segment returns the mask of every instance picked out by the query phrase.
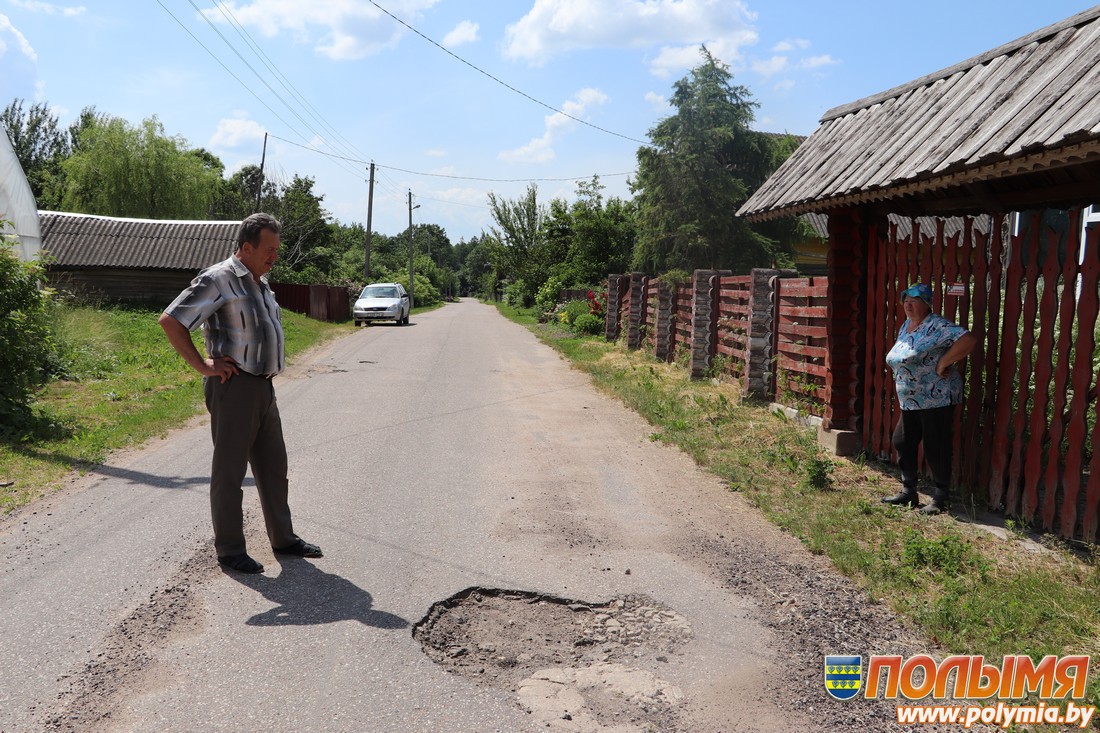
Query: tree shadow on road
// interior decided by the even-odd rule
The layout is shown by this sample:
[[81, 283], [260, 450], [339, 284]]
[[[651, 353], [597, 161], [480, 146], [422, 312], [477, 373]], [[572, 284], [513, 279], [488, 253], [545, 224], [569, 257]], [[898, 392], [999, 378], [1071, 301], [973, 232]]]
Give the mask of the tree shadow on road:
[[379, 628], [396, 630], [410, 627], [408, 621], [396, 615], [372, 609], [372, 595], [344, 578], [321, 570], [311, 563], [302, 559], [280, 561], [282, 571], [278, 576], [229, 574], [233, 579], [258, 592], [277, 606], [250, 618], [245, 624], [252, 626], [316, 625], [351, 620]]

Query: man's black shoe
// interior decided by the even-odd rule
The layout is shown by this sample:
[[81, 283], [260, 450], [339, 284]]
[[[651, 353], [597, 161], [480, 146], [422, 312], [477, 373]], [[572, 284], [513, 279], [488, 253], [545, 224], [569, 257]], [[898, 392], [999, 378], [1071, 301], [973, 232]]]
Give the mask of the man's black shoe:
[[255, 574], [263, 572], [263, 565], [256, 561], [245, 553], [235, 555], [219, 556], [218, 561], [222, 566], [235, 571], [248, 574]]
[[320, 547], [298, 538], [293, 544], [282, 548], [272, 548], [276, 554], [292, 555], [293, 556], [311, 558], [317, 558], [324, 557]]

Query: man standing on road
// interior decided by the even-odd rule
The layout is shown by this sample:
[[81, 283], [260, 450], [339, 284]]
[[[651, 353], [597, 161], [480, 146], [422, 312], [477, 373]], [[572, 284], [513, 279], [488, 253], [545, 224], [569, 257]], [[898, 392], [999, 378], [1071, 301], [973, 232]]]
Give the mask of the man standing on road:
[[[280, 243], [280, 223], [272, 216], [259, 212], [246, 218], [239, 228], [236, 252], [228, 259], [202, 271], [160, 316], [159, 321], [173, 347], [204, 379], [205, 402], [210, 413], [213, 450], [210, 496], [216, 554], [220, 565], [242, 573], [261, 573], [264, 567], [247, 554], [243, 524], [242, 485], [248, 463], [252, 467], [269, 539], [275, 553], [312, 558], [323, 556], [320, 548], [294, 535], [288, 501], [288, 464], [280, 417], [271, 379], [284, 369], [284, 338], [279, 307], [265, 277], [277, 260]], [[204, 329], [206, 360], [199, 354], [189, 334], [201, 325]]]

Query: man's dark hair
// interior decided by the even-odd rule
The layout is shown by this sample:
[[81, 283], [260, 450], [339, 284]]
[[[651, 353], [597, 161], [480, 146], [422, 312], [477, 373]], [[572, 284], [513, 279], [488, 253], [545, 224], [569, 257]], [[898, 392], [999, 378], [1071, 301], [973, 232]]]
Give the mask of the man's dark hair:
[[266, 229], [271, 231], [278, 235], [281, 231], [281, 226], [279, 221], [269, 214], [260, 212], [251, 215], [243, 220], [238, 232], [237, 245], [238, 251], [245, 242], [255, 245], [259, 243], [261, 232]]

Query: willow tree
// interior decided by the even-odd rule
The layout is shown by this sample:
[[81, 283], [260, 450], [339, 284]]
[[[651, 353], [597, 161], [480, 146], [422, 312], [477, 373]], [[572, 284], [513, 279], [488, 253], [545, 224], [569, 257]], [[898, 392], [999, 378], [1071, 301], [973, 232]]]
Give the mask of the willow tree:
[[204, 219], [209, 217], [220, 185], [222, 169], [219, 161], [208, 154], [196, 154], [182, 137], [165, 135], [163, 126], [155, 116], [147, 119], [137, 128], [119, 117], [98, 116], [78, 132], [73, 144], [74, 152], [63, 164], [66, 177], [63, 204], [67, 210], [100, 215], [158, 219]]
[[758, 231], [734, 213], [777, 165], [786, 137], [770, 135], [750, 130], [757, 104], [746, 87], [733, 84], [728, 67], [702, 48], [703, 62], [674, 84], [670, 103], [677, 112], [659, 122], [648, 134], [652, 144], [638, 149], [638, 174], [632, 185], [638, 210], [638, 232], [631, 265], [636, 269], [657, 274], [674, 269], [728, 269], [738, 273], [788, 259], [789, 246]]

